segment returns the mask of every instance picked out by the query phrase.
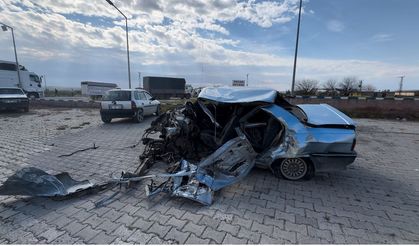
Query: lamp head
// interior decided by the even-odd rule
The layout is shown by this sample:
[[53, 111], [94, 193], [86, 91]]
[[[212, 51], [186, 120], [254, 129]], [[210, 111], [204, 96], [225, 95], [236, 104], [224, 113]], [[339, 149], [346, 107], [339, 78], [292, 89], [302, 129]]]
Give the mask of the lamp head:
[[7, 26], [3, 25], [1, 27], [3, 31], [7, 31]]

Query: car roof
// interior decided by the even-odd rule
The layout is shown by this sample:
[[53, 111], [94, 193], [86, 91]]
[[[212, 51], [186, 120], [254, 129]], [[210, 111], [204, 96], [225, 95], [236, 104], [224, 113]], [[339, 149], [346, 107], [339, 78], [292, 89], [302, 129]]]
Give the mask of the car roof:
[[112, 90], [108, 90], [111, 91], [146, 91], [142, 89], [110, 89]]
[[198, 97], [200, 99], [204, 99], [216, 102], [229, 103], [242, 103], [259, 102], [274, 103], [278, 96], [278, 91], [269, 88], [249, 87], [230, 87], [226, 86], [224, 87], [207, 87], [202, 89]]

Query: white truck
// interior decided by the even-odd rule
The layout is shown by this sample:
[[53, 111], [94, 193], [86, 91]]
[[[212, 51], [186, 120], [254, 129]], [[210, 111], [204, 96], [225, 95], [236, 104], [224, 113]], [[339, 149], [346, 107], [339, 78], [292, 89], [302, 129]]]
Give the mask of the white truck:
[[18, 72], [16, 68], [16, 62], [4, 61], [0, 60], [0, 87], [17, 87], [22, 89], [26, 93], [29, 98], [38, 98], [44, 96], [44, 90], [42, 87], [42, 79], [36, 74], [27, 70], [24, 66], [20, 65], [19, 66], [20, 84], [19, 79]]

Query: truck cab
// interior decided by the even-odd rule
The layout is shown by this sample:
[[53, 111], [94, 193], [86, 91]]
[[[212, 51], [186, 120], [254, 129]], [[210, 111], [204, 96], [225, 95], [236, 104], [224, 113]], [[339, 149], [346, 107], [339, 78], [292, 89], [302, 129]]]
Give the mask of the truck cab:
[[16, 63], [7, 61], [0, 61], [0, 87], [17, 87], [22, 89], [29, 98], [38, 98], [44, 96], [44, 90], [42, 87], [42, 78], [35, 73], [27, 70], [24, 66], [20, 65], [19, 66], [20, 84], [19, 79]]

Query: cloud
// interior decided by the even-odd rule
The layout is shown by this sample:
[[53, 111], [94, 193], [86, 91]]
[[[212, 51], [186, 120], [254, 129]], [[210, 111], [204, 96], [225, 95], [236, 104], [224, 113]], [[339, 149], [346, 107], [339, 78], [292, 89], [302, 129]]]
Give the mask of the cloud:
[[334, 32], [342, 32], [345, 28], [344, 24], [340, 21], [336, 20], [332, 20], [328, 21], [326, 25], [328, 30]]
[[381, 34], [376, 34], [371, 37], [371, 40], [374, 42], [386, 42], [394, 40], [394, 36], [395, 35], [391, 34], [379, 33]]
[[[288, 89], [292, 71], [292, 57], [276, 55], [268, 52], [255, 52], [254, 49], [244, 50], [240, 48], [240, 40], [232, 38], [227, 26], [237, 20], [245, 21], [264, 28], [289, 22], [298, 14], [298, 0], [264, 1], [248, 0], [244, 1], [228, 0], [162, 0], [158, 1], [140, 0], [114, 2], [129, 17], [131, 62], [132, 71], [141, 71], [144, 75], [149, 74], [185, 76], [190, 82], [198, 84], [213, 83], [230, 84], [232, 79], [239, 79], [249, 72], [251, 84], [269, 86], [282, 90]], [[121, 81], [126, 77], [125, 35], [125, 21], [118, 12], [102, 0], [83, 1], [79, 0], [0, 0], [2, 7], [0, 11], [2, 18], [14, 24], [20, 61], [25, 65], [29, 64], [49, 77], [49, 82], [59, 84], [73, 84], [83, 80]], [[297, 78], [309, 77], [320, 80], [347, 75], [354, 75], [374, 81], [380, 81], [383, 77], [392, 77], [396, 73], [419, 77], [419, 68], [412, 66], [402, 66], [374, 61], [311, 59], [300, 57], [298, 61]], [[0, 35], [0, 55], [10, 51], [9, 35]], [[344, 30], [344, 25], [335, 19], [328, 23], [329, 30], [337, 32]], [[100, 23], [94, 22], [100, 18]]]

